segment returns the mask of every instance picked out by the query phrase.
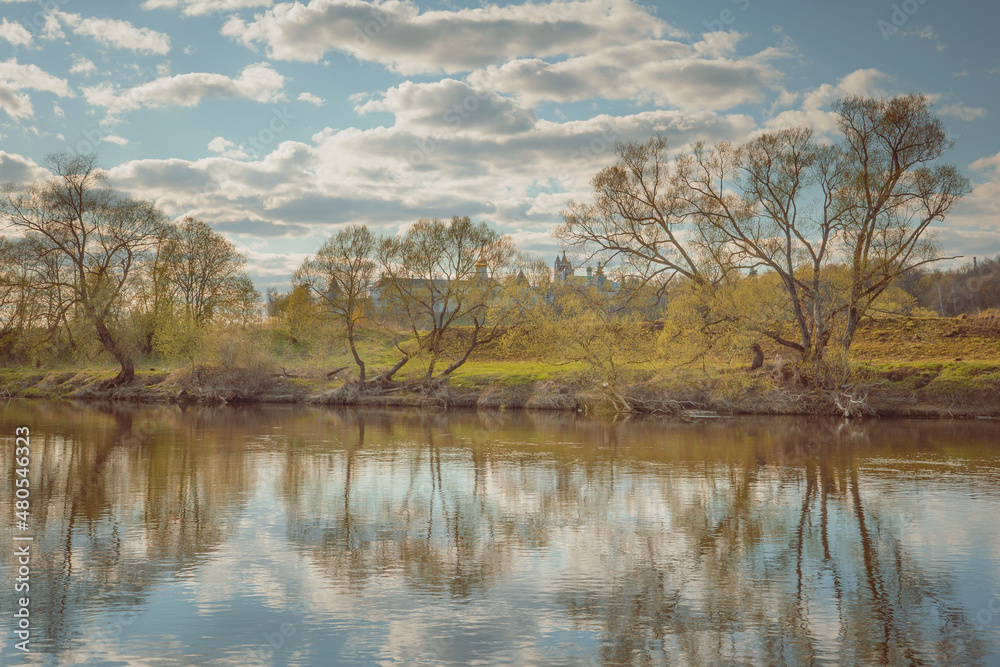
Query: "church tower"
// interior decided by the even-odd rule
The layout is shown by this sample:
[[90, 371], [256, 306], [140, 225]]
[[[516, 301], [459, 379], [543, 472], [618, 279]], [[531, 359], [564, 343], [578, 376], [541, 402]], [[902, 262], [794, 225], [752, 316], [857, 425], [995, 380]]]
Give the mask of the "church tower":
[[556, 284], [565, 284], [568, 282], [568, 278], [573, 275], [573, 270], [572, 263], [567, 259], [565, 251], [564, 251], [561, 258], [557, 255], [554, 265], [554, 279]]

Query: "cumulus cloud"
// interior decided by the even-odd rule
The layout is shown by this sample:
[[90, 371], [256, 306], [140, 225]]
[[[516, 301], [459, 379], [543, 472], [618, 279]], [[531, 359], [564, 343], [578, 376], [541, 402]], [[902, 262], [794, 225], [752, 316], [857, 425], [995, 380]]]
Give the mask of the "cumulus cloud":
[[[447, 104], [477, 91], [461, 81], [446, 80], [437, 84], [405, 84], [359, 106], [401, 114], [391, 127], [328, 129], [316, 134], [309, 143], [286, 141], [256, 160], [240, 160], [224, 157], [236, 144], [220, 137], [212, 140], [210, 149], [222, 155], [195, 160], [136, 160], [110, 170], [118, 187], [156, 199], [172, 215], [196, 211], [200, 218], [219, 226], [254, 220], [240, 233], [267, 236], [289, 224], [312, 226], [315, 233], [329, 233], [330, 226], [360, 221], [388, 233], [419, 218], [467, 214], [489, 220], [506, 231], [542, 234], [559, 221], [559, 212], [571, 198], [589, 197], [591, 177], [614, 159], [614, 144], [663, 132], [670, 136], [674, 148], [681, 149], [695, 141], [744, 140], [755, 127], [754, 119], [741, 115], [721, 116], [712, 112], [653, 111], [625, 116], [598, 116], [591, 119], [558, 123], [535, 118], [512, 102], [494, 94], [480, 101], [483, 117], [466, 119], [457, 132], [442, 116]], [[504, 134], [489, 128], [505, 128]]]
[[63, 32], [61, 23], [57, 12], [45, 14], [43, 27], [39, 37], [48, 41], [65, 38], [65, 33]]
[[724, 109], [761, 98], [765, 90], [775, 85], [781, 78], [780, 72], [758, 58], [731, 59], [720, 56], [731, 51], [739, 36], [711, 32], [711, 42], [702, 41], [692, 46], [665, 40], [647, 40], [623, 46], [616, 46], [551, 63], [537, 58], [512, 60], [499, 66], [489, 66], [468, 76], [471, 83], [501, 91], [514, 93], [528, 105], [550, 100], [562, 102], [592, 99], [629, 99], [655, 102], [659, 105], [693, 109]]
[[766, 129], [778, 129], [791, 126], [800, 126], [809, 127], [821, 134], [829, 134], [838, 131], [838, 117], [830, 107], [836, 100], [852, 95], [875, 97], [888, 97], [892, 95], [888, 88], [893, 82], [892, 76], [873, 68], [856, 70], [840, 79], [836, 85], [826, 83], [803, 95], [800, 108], [783, 111], [767, 121], [765, 125]]
[[[238, 220], [240, 221], [218, 222], [213, 225], [217, 231], [246, 236], [262, 238], [277, 237], [302, 236], [308, 234], [310, 230], [308, 226], [299, 224], [275, 223], [267, 220], [251, 219]], [[283, 265], [278, 268], [284, 269]], [[283, 273], [283, 269], [279, 274]]]
[[194, 16], [220, 12], [225, 12], [256, 7], [269, 7], [273, 4], [273, 0], [146, 0], [142, 4], [142, 8], [147, 10], [160, 9], [182, 9], [183, 14], [187, 16]]
[[89, 36], [108, 47], [130, 50], [135, 52], [164, 55], [170, 51], [170, 39], [168, 35], [148, 28], [138, 28], [128, 21], [102, 18], [84, 18], [80, 15], [54, 11], [51, 15], [56, 16], [76, 34]]
[[952, 103], [940, 107], [937, 112], [941, 115], [945, 115], [954, 117], [964, 121], [972, 121], [987, 114], [986, 108], [971, 107], [958, 103]]
[[100, 140], [105, 142], [114, 144], [120, 146], [126, 146], [129, 142], [128, 140], [120, 136], [110, 133], [102, 136]]
[[3, 39], [15, 46], [26, 46], [31, 44], [32, 40], [32, 36], [30, 32], [20, 24], [9, 22], [5, 17], [0, 24], [0, 39]]
[[528, 131], [534, 127], [536, 119], [534, 112], [483, 88], [475, 88], [465, 83], [450, 78], [431, 83], [418, 83], [406, 82], [385, 92], [379, 99], [371, 100], [355, 108], [360, 113], [386, 111], [394, 114], [397, 126], [412, 131], [433, 134], [475, 133], [479, 135], [496, 137]]
[[67, 81], [49, 74], [35, 65], [24, 65], [17, 63], [16, 58], [0, 63], [0, 108], [11, 118], [17, 120], [33, 116], [34, 111], [29, 95], [20, 91], [25, 90], [33, 90], [53, 93], [60, 97], [72, 97], [73, 93], [69, 88]]
[[235, 143], [220, 136], [217, 136], [210, 141], [207, 146], [208, 150], [227, 158], [238, 159], [244, 159], [250, 156], [244, 151], [242, 146], [235, 144]]
[[994, 168], [999, 176], [1000, 174], [1000, 152], [991, 156], [980, 158], [969, 165], [969, 169], [976, 170], [982, 170], [990, 168]]
[[31, 159], [17, 154], [8, 153], [0, 149], [0, 182], [7, 183], [25, 183], [41, 181], [47, 178], [51, 175], [49, 171], [40, 166]]
[[233, 16], [224, 26], [221, 32], [250, 46], [265, 44], [270, 58], [317, 62], [331, 50], [343, 51], [359, 59], [382, 63], [394, 71], [409, 74], [443, 71], [451, 73], [466, 71], [516, 57], [567, 54], [577, 55], [615, 45], [682, 33], [631, 0], [587, 0], [502, 6], [490, 5], [451, 11], [439, 10], [420, 12], [414, 4], [400, 0], [369, 2], [362, 0], [311, 0], [308, 5], [284, 2], [248, 21]]
[[97, 69], [95, 64], [92, 61], [85, 57], [79, 56], [74, 59], [74, 63], [68, 72], [75, 74], [80, 74], [86, 76], [88, 76], [93, 73]]
[[319, 107], [325, 105], [325, 100], [311, 93], [307, 92], [303, 92], [298, 95], [297, 100], [309, 103]]
[[204, 99], [246, 99], [259, 102], [270, 102], [283, 99], [282, 91], [285, 79], [269, 65], [261, 63], [247, 66], [236, 79], [214, 73], [193, 73], [164, 77], [128, 89], [120, 89], [109, 83], [83, 88], [84, 96], [89, 104], [107, 109], [109, 113], [115, 114], [143, 107], [156, 108], [171, 106], [191, 107], [196, 106]]

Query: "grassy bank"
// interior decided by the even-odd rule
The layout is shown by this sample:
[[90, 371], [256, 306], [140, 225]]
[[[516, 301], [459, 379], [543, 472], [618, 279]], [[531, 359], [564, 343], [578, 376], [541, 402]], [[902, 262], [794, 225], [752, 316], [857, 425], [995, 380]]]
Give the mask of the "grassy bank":
[[278, 362], [245, 367], [234, 364], [190, 363], [174, 367], [149, 362], [139, 367], [134, 384], [107, 390], [103, 384], [117, 373], [112, 365], [45, 369], [11, 367], [0, 369], [0, 395], [30, 398], [148, 402], [263, 402], [347, 404], [376, 406], [467, 407], [488, 409], [623, 410], [693, 415], [706, 411], [724, 414], [815, 414], [960, 418], [1000, 416], [1000, 323], [974, 318], [897, 318], [872, 322], [859, 334], [850, 368], [840, 370], [841, 375], [818, 378], [784, 360], [778, 348], [764, 349], [769, 363], [753, 373], [729, 362], [665, 373], [637, 373], [630, 382], [608, 387], [582, 361], [560, 358], [555, 351], [531, 359], [516, 358], [497, 347], [481, 350], [445, 383], [424, 381], [418, 366], [407, 367], [392, 385], [361, 391], [351, 382], [352, 365], [341, 355], [318, 358], [288, 358]]

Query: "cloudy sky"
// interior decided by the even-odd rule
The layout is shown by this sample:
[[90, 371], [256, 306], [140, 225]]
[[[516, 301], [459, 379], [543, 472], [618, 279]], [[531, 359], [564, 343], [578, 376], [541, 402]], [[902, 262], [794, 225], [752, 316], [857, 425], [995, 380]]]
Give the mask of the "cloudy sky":
[[805, 3], [788, 0], [715, 0], [643, 3], [621, 0], [487, 4], [450, 0], [312, 0], [304, 4], [269, 0], [0, 0], [0, 182], [35, 177], [49, 152], [96, 152], [119, 188], [157, 201], [170, 216], [195, 215], [226, 235], [247, 255], [258, 287], [285, 286], [292, 268], [340, 225], [359, 221], [391, 234], [420, 218], [471, 215], [513, 235], [520, 247], [553, 259], [557, 245], [548, 234], [569, 199], [585, 200], [593, 173], [613, 160], [613, 143], [663, 133], [678, 151], [693, 141], [741, 140], [763, 129], [803, 123], [827, 134], [835, 130], [829, 104], [844, 94], [888, 95], [918, 91], [929, 95], [956, 145], [948, 158], [971, 178], [976, 188], [939, 232], [946, 252], [971, 256], [1000, 254], [1000, 55], [996, 34], [1000, 13], [996, 0], [890, 0]]

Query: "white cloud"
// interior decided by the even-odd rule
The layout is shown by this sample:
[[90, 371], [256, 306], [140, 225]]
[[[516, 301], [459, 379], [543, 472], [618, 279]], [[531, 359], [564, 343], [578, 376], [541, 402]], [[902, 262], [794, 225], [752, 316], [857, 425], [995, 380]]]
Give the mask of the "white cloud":
[[1000, 254], [1000, 165], [1000, 152], [977, 159], [968, 166], [969, 170], [985, 172], [983, 179], [974, 179], [972, 191], [956, 204], [943, 226], [936, 230], [941, 238], [947, 244], [947, 254], [961, 253], [966, 255], [991, 256]]
[[75, 74], [80, 74], [87, 76], [97, 70], [96, 66], [92, 61], [85, 57], [80, 56], [75, 58], [73, 66], [70, 68], [69, 72]]
[[804, 94], [800, 108], [783, 111], [769, 120], [765, 124], [766, 129], [775, 129], [792, 126], [800, 126], [809, 127], [821, 134], [829, 134], [838, 131], [838, 117], [830, 107], [836, 100], [851, 95], [874, 97], [887, 97], [892, 95], [884, 86], [892, 83], [892, 77], [876, 69], [870, 68], [856, 70], [840, 79], [837, 85], [823, 84], [817, 88]]
[[245, 67], [238, 78], [231, 78], [217, 73], [190, 73], [161, 78], [127, 89], [119, 89], [108, 83], [82, 88], [86, 101], [93, 106], [105, 107], [111, 115], [143, 107], [156, 108], [171, 106], [191, 107], [196, 106], [204, 99], [247, 99], [259, 102], [271, 102], [283, 99], [282, 91], [285, 79], [268, 64], [260, 63]]
[[226, 12], [255, 7], [269, 7], [273, 4], [273, 0], [145, 0], [141, 7], [146, 10], [161, 9], [173, 9], [182, 8], [184, 15], [191, 16], [202, 15], [217, 12]]
[[65, 36], [57, 13], [53, 12], [45, 15], [45, 20], [41, 36], [43, 39], [50, 40], [63, 39]]
[[57, 116], [61, 118], [65, 118], [65, 112], [57, 103], [53, 103], [53, 113]]
[[3, 39], [15, 46], [26, 46], [32, 43], [32, 35], [26, 28], [18, 23], [11, 23], [5, 17], [0, 24], [0, 39]]
[[720, 116], [711, 112], [652, 111], [626, 116], [598, 116], [591, 119], [558, 123], [538, 119], [512, 101], [490, 93], [458, 128], [450, 128], [441, 107], [476, 90], [459, 81], [447, 80], [432, 84], [402, 84], [359, 106], [399, 114], [391, 127], [328, 129], [316, 134], [310, 142], [285, 141], [257, 159], [248, 162], [224, 157], [236, 145], [223, 138], [213, 139], [209, 148], [224, 155], [196, 160], [137, 160], [117, 166], [110, 173], [119, 187], [157, 200], [171, 216], [194, 212], [203, 220], [248, 234], [270, 236], [283, 233], [287, 225], [312, 226], [316, 233], [328, 233], [329, 226], [358, 221], [390, 234], [419, 218], [467, 214], [491, 221], [506, 231], [544, 233], [559, 220], [559, 212], [570, 199], [590, 196], [590, 180], [599, 169], [613, 161], [614, 142], [646, 138], [656, 131], [666, 133], [677, 150], [695, 141], [744, 140], [756, 126], [752, 118], [741, 115]]
[[385, 92], [380, 99], [371, 100], [355, 108], [360, 114], [384, 110], [395, 115], [397, 127], [410, 131], [432, 135], [452, 135], [458, 133], [500, 137], [532, 130], [537, 119], [534, 112], [483, 88], [476, 88], [452, 78], [430, 83], [418, 83], [406, 82]]
[[997, 175], [1000, 175], [1000, 152], [996, 153], [996, 154], [978, 159], [969, 165], [969, 169], [974, 170], [983, 170], [991, 167], [995, 168]]
[[208, 143], [207, 147], [209, 151], [219, 154], [223, 157], [234, 159], [244, 159], [250, 157], [243, 149], [243, 147], [238, 145], [233, 142], [222, 137], [218, 136], [213, 139]]
[[938, 110], [938, 114], [951, 116], [964, 121], [972, 121], [987, 114], [987, 110], [984, 108], [971, 107], [958, 103], [953, 103], [942, 106]]
[[129, 141], [124, 138], [114, 134], [108, 134], [101, 137], [101, 141], [111, 143], [120, 146], [128, 145]]
[[11, 182], [18, 183], [24, 183], [41, 181], [51, 176], [50, 172], [35, 163], [32, 159], [0, 150], [0, 182], [5, 183]]
[[298, 95], [297, 100], [309, 103], [319, 107], [325, 105], [325, 100], [311, 93], [307, 92], [303, 92]]
[[307, 5], [283, 2], [249, 22], [233, 17], [224, 25], [222, 33], [249, 45], [266, 44], [270, 58], [318, 62], [327, 52], [339, 50], [362, 60], [375, 61], [403, 74], [467, 71], [515, 57], [567, 54], [575, 55], [661, 36], [683, 34], [631, 0], [587, 0], [501, 6], [492, 5], [451, 11], [439, 10], [420, 12], [414, 4], [401, 0], [387, 0], [379, 3], [356, 0], [311, 0]]
[[74, 95], [70, 89], [66, 80], [50, 75], [35, 65], [22, 65], [17, 63], [16, 58], [0, 63], [0, 107], [7, 115], [16, 120], [33, 116], [34, 112], [30, 97], [20, 90], [33, 90], [53, 93], [60, 97], [70, 97]]
[[72, 14], [61, 12], [53, 12], [52, 15], [57, 16], [78, 35], [84, 35], [92, 37], [102, 44], [114, 48], [130, 50], [135, 52], [164, 55], [170, 51], [170, 39], [168, 35], [148, 28], [138, 28], [128, 21], [113, 19], [83, 18], [78, 14]]
[[646, 40], [623, 46], [616, 46], [552, 63], [537, 58], [512, 60], [499, 66], [490, 66], [469, 75], [469, 81], [476, 85], [517, 94], [524, 103], [532, 105], [542, 101], [576, 101], [590, 99], [628, 99], [654, 102], [659, 105], [690, 109], [724, 109], [761, 98], [764, 91], [781, 79], [781, 73], [757, 58], [731, 59], [722, 56], [732, 53], [740, 36], [736, 33], [708, 33], [705, 40], [691, 46], [667, 40]]
[[6, 86], [0, 84], [0, 108], [11, 118], [17, 120], [33, 116], [33, 107], [30, 99], [28, 95], [22, 93], [18, 93]]

